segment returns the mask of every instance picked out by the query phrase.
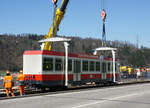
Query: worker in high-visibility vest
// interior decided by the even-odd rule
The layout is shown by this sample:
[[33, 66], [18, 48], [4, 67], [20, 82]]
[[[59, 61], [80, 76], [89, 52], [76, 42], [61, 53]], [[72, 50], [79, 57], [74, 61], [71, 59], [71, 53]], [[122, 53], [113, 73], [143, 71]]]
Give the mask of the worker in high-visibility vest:
[[128, 70], [128, 74], [130, 75], [132, 71], [132, 68], [129, 67]]
[[13, 79], [13, 77], [11, 76], [9, 71], [6, 71], [6, 76], [4, 77], [3, 84], [6, 90], [7, 97], [9, 97], [9, 92], [11, 92], [11, 95], [14, 96], [15, 96], [12, 88], [14, 84]]
[[20, 73], [18, 77], [17, 78], [18, 82], [18, 86], [20, 94], [20, 96], [23, 96], [24, 94], [25, 80], [25, 75], [23, 75], [23, 71], [21, 70], [20, 69]]

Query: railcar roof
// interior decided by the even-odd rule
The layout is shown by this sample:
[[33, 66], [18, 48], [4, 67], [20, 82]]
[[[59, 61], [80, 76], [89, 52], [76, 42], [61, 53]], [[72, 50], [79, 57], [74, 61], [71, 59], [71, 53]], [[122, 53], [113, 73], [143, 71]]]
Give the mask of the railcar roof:
[[[24, 55], [46, 55], [61, 56], [65, 56], [65, 52], [50, 51], [40, 50], [29, 50], [27, 51], [26, 52], [25, 50]], [[94, 59], [98, 59], [96, 60], [100, 59], [100, 56], [98, 55], [94, 55], [82, 53], [69, 53], [68, 56], [70, 57], [81, 58]], [[104, 57], [104, 60], [112, 61], [112, 58]], [[118, 61], [117, 58], [116, 60]]]

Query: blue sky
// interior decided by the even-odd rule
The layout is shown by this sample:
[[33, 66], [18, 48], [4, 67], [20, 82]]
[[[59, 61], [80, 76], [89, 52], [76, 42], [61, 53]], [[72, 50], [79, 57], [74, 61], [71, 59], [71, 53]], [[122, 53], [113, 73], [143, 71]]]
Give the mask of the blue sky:
[[[139, 39], [139, 44], [150, 48], [150, 12], [150, 0], [104, 0], [104, 7], [107, 13], [106, 26], [106, 30], [107, 40], [112, 40], [127, 41], [131, 43], [136, 44], [138, 35]], [[8, 33], [9, 34], [33, 33], [34, 34], [47, 34], [49, 30], [52, 21], [53, 9], [53, 5], [50, 0], [0, 0], [0, 34]], [[59, 35], [72, 36], [79, 36], [83, 38], [90, 37], [94, 38], [101, 39], [102, 29], [102, 21], [100, 16], [101, 6], [101, 0], [70, 0], [66, 12], [65, 16], [60, 26]], [[60, 4], [62, 0], [58, 0], [58, 7]]]

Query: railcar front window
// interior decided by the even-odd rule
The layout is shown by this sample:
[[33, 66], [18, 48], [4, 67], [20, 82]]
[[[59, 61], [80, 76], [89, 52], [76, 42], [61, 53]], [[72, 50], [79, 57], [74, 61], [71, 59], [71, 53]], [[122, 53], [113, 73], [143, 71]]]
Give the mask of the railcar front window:
[[82, 70], [84, 71], [88, 71], [88, 61], [83, 61], [82, 66]]
[[53, 69], [53, 59], [51, 58], [44, 58], [43, 61], [43, 70], [46, 71], [52, 71]]
[[96, 71], [100, 71], [100, 62], [96, 62]]

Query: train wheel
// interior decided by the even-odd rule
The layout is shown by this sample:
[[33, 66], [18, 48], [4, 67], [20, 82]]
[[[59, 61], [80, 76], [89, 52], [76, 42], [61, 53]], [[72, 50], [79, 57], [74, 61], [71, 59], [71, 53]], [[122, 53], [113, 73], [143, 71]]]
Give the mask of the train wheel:
[[44, 87], [42, 87], [41, 90], [42, 92], [46, 92], [46, 88]]

